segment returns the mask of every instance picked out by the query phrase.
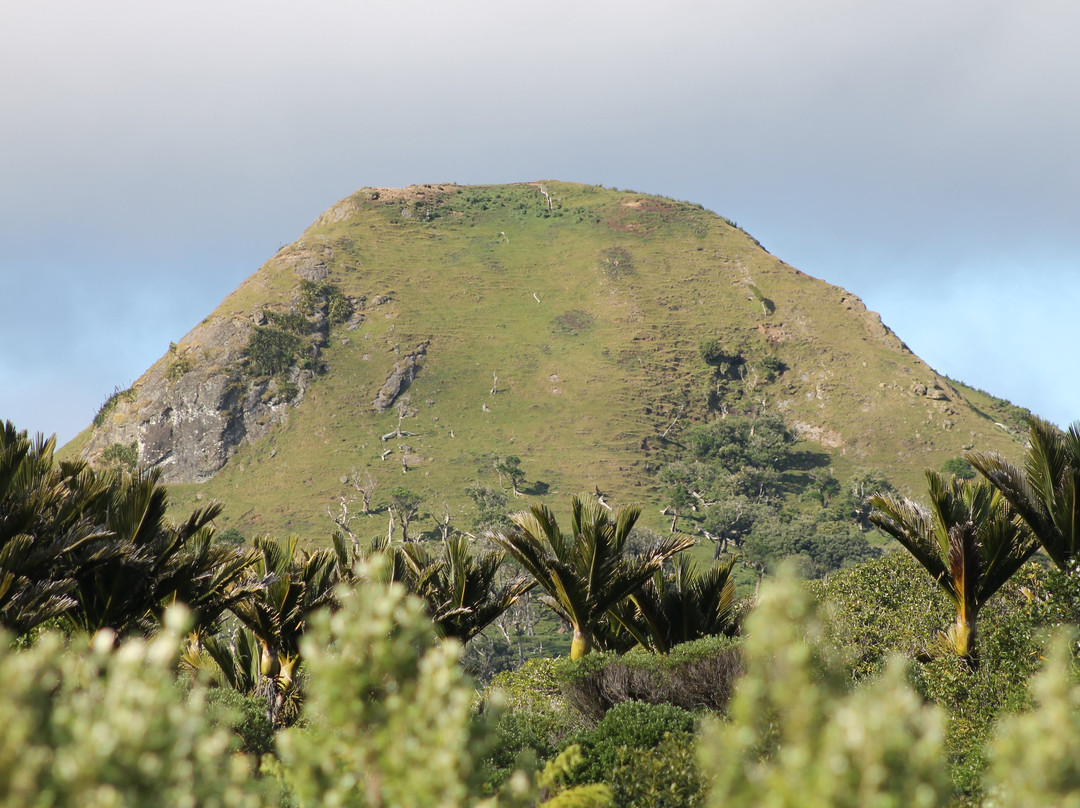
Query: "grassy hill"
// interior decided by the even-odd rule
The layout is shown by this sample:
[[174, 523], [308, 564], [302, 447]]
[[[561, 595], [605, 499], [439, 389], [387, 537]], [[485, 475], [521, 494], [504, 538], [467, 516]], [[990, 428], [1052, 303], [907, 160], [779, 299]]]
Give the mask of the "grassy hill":
[[[551, 181], [497, 186], [437, 185], [361, 190], [323, 213], [298, 241], [280, 250], [102, 413], [65, 451], [100, 458], [134, 444], [141, 459], [163, 465], [179, 510], [216, 498], [227, 504], [223, 526], [325, 541], [342, 498], [360, 505], [351, 481], [369, 474], [378, 481], [372, 504], [385, 503], [393, 486], [405, 486], [423, 496], [425, 514], [448, 509], [455, 523], [467, 527], [475, 509], [464, 488], [471, 483], [501, 485], [493, 464], [497, 457], [518, 455], [526, 475], [520, 506], [541, 498], [563, 513], [571, 493], [600, 489], [611, 503], [642, 503], [645, 525], [664, 529], [657, 471], [677, 453], [683, 429], [728, 414], [779, 413], [840, 480], [859, 469], [881, 469], [900, 486], [921, 490], [921, 472], [971, 448], [1017, 455], [1021, 409], [937, 375], [852, 294], [800, 272], [770, 254], [735, 224], [696, 205], [638, 193]], [[264, 327], [293, 325], [298, 314], [305, 317], [298, 362], [276, 375], [251, 367], [252, 335]], [[396, 369], [416, 376], [382, 412], [374, 404]], [[386, 532], [385, 516], [360, 519], [359, 531], [373, 535]], [[708, 342], [734, 362], [708, 365], [701, 354]], [[321, 309], [304, 308], [316, 286]], [[227, 424], [211, 435], [203, 424]]]

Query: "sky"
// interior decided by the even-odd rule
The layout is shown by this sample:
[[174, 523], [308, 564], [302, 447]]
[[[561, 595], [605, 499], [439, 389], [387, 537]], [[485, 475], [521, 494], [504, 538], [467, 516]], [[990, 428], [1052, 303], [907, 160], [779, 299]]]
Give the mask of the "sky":
[[87, 425], [112, 390], [128, 386], [282, 245], [293, 242], [320, 212], [360, 187], [437, 183], [497, 183], [559, 178], [692, 200], [735, 221], [785, 262], [854, 293], [937, 371], [1020, 404], [1063, 426], [1080, 417], [1080, 375], [1068, 371], [1066, 353], [1080, 334], [1080, 47], [1080, 5], [1070, 0], [906, 0], [902, 3], [859, 0], [544, 0], [305, 0], [154, 0], [0, 0], [0, 419], [65, 442]]

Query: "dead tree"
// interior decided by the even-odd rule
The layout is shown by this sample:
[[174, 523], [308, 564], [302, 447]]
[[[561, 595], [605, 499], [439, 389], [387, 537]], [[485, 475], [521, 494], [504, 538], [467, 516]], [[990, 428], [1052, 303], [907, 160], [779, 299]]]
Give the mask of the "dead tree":
[[370, 515], [370, 505], [373, 494], [377, 487], [377, 481], [370, 472], [365, 471], [362, 481], [354, 468], [351, 478], [353, 486], [361, 496], [362, 504], [362, 513], [366, 515]]
[[600, 505], [609, 511], [613, 510], [611, 506], [607, 501], [607, 494], [599, 490], [598, 485], [594, 484], [594, 492], [598, 502]]
[[339, 512], [335, 515], [328, 506], [327, 511], [328, 515], [340, 531], [353, 543], [354, 547], [358, 546], [358, 540], [355, 534], [351, 529], [351, 524], [358, 516], [350, 513], [349, 508], [353, 500], [343, 495], [339, 498]]
[[445, 501], [442, 506], [442, 514], [432, 514], [440, 533], [441, 540], [445, 543], [450, 536], [452, 529], [450, 524], [451, 518], [451, 509]]
[[659, 436], [663, 440], [667, 438], [667, 436], [671, 430], [675, 426], [682, 414], [684, 409], [685, 409], [685, 405], [681, 405], [673, 420], [666, 430]]
[[[342, 495], [338, 499], [339, 506], [336, 515], [328, 506], [327, 513], [339, 530], [351, 540], [354, 546], [358, 549], [358, 539], [355, 533], [350, 526], [360, 515], [352, 512], [352, 506], [356, 501], [356, 496]], [[358, 471], [354, 468], [349, 479], [353, 488], [360, 494], [363, 514], [370, 516], [370, 504], [377, 482], [370, 472], [364, 471], [362, 480]]]
[[672, 519], [670, 527], [670, 532], [672, 533], [676, 532], [677, 523], [680, 515], [680, 511], [678, 507], [670, 506], [661, 510], [661, 515], [668, 515], [672, 516]]
[[551, 212], [553, 211], [553, 202], [550, 195], [542, 185], [537, 188], [545, 198], [548, 210]]
[[409, 436], [416, 436], [417, 434], [402, 429], [402, 424], [404, 417], [415, 415], [416, 411], [408, 408], [408, 398], [399, 400], [395, 407], [399, 416], [398, 423], [395, 430], [380, 436], [383, 443], [391, 438], [399, 438]]

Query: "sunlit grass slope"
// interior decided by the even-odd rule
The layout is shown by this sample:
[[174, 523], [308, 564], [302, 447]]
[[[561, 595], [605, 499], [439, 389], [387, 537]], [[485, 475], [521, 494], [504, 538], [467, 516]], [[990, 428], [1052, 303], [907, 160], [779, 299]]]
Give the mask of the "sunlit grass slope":
[[[213, 498], [227, 503], [224, 522], [247, 532], [297, 533], [316, 542], [327, 539], [342, 496], [357, 496], [346, 479], [368, 471], [380, 481], [373, 503], [385, 503], [391, 488], [402, 484], [423, 496], [425, 512], [449, 506], [457, 524], [467, 528], [473, 508], [463, 489], [473, 481], [499, 486], [493, 459], [516, 454], [527, 473], [521, 507], [541, 497], [562, 513], [572, 492], [602, 490], [611, 503], [642, 503], [649, 526], [665, 526], [655, 471], [675, 452], [683, 428], [728, 413], [779, 411], [817, 451], [825, 451], [838, 478], [862, 468], [880, 468], [901, 485], [919, 486], [922, 471], [972, 448], [1017, 452], [1015, 435], [994, 423], [1008, 418], [1007, 405], [984, 395], [976, 411], [958, 388], [932, 371], [851, 294], [785, 265], [730, 221], [695, 205], [642, 194], [555, 181], [500, 186], [423, 186], [404, 189], [363, 189], [325, 212], [294, 244], [282, 249], [223, 302], [213, 316], [249, 317], [261, 308], [287, 310], [299, 284], [296, 268], [316, 259], [330, 270], [326, 280], [363, 303], [364, 322], [353, 331], [337, 325], [322, 356], [326, 367], [285, 421], [264, 439], [243, 446], [210, 482], [177, 486], [173, 494], [180, 509]], [[380, 440], [399, 425], [395, 409], [377, 414], [372, 403], [397, 360], [426, 345], [401, 427], [414, 435]], [[698, 353], [702, 343], [713, 338], [747, 358], [741, 375], [722, 381]], [[384, 515], [360, 520], [360, 533], [386, 533]], [[784, 370], [774, 377], [763, 369], [778, 359]]]

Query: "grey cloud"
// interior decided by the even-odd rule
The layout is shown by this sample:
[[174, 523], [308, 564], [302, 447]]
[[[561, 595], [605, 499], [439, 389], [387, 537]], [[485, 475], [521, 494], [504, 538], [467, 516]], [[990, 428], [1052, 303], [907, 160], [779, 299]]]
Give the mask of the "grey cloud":
[[[436, 181], [499, 182], [551, 177], [629, 187], [697, 201], [740, 222], [776, 254], [805, 271], [852, 288], [906, 328], [947, 329], [950, 324], [921, 318], [922, 284], [973, 267], [1004, 267], [1041, 276], [1075, 257], [1080, 162], [1073, 155], [1080, 124], [1076, 95], [1080, 64], [1073, 41], [1080, 8], [1065, 2], [1020, 4], [998, 0], [872, 4], [860, 0], [728, 2], [422, 2], [189, 2], [181, 5], [104, 1], [7, 4], [0, 12], [0, 238], [6, 249], [0, 268], [5, 280], [31, 268], [19, 287], [28, 299], [55, 294], [48, 279], [86, 279], [86, 296], [127, 288], [130, 301], [170, 295], [175, 313], [145, 327], [162, 349], [328, 205], [360, 186]], [[47, 362], [63, 365], [62, 347], [81, 329], [100, 354], [111, 352], [114, 329], [82, 321], [62, 297]], [[115, 377], [137, 374], [142, 356], [108, 372], [91, 399], [109, 393]], [[0, 345], [13, 345], [30, 318], [0, 323]], [[969, 363], [971, 356], [945, 352], [937, 364]], [[1006, 374], [1008, 361], [986, 371]]]

